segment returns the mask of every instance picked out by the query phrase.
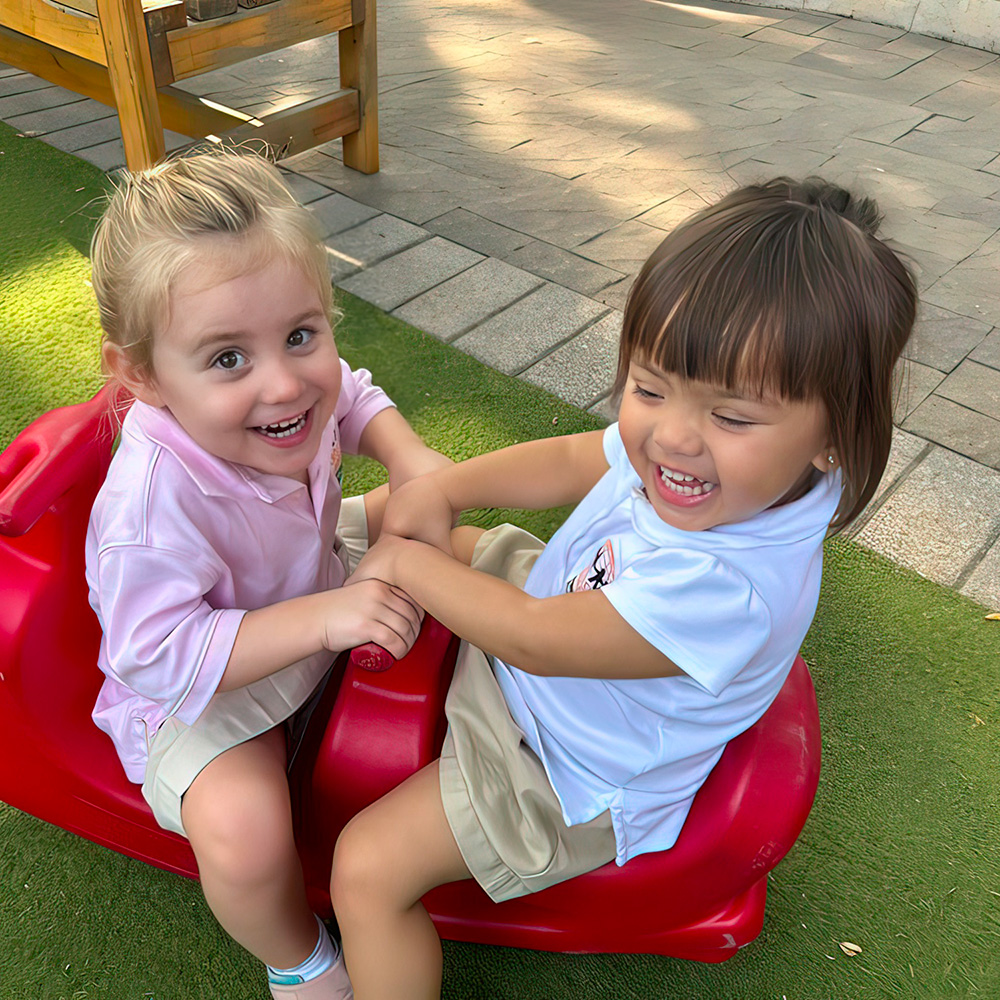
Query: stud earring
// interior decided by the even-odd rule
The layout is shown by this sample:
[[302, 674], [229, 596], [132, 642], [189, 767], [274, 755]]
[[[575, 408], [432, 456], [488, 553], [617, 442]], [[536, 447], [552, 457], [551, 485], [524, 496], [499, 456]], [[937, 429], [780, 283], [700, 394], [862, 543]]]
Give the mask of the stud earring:
[[828, 461], [830, 465], [834, 465], [836, 461], [834, 455], [833, 456], [832, 454], [828, 456]]

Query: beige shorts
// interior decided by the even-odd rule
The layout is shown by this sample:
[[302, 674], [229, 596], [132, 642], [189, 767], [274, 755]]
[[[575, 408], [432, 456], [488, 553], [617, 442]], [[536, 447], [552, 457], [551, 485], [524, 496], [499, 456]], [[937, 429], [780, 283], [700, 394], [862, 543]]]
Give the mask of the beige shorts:
[[[616, 857], [616, 845], [610, 814], [606, 812], [585, 824], [568, 827], [541, 761], [523, 739], [508, 710], [494, 674], [490, 657], [463, 641], [445, 707], [449, 726], [439, 765], [441, 794], [446, 816], [461, 853], [474, 878], [495, 902], [529, 894], [601, 866]], [[520, 587], [545, 544], [517, 527], [505, 524], [482, 535], [471, 559], [475, 569], [506, 579]]]
[[[329, 671], [330, 658], [316, 656], [291, 665], [276, 673], [238, 689], [216, 693], [196, 721], [190, 727], [173, 716], [166, 719], [152, 738], [141, 792], [161, 827], [185, 835], [181, 819], [181, 804], [183, 796], [204, 767], [223, 752], [288, 721], [308, 700]], [[367, 524], [362, 496], [343, 499], [338, 523], [336, 551], [349, 574], [368, 548]]]

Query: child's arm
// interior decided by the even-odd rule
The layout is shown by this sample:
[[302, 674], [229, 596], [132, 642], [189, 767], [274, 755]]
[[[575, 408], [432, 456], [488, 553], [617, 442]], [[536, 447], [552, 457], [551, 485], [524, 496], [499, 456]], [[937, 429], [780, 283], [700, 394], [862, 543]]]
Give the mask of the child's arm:
[[378, 580], [372, 579], [347, 587], [337, 588], [288, 600], [246, 613], [241, 621], [234, 645], [218, 688], [224, 691], [246, 685], [299, 660], [325, 650], [336, 653], [366, 642], [376, 642], [397, 658], [404, 656], [416, 639], [423, 613], [403, 592]]
[[543, 675], [606, 678], [642, 678], [677, 675], [684, 672], [632, 628], [599, 590], [563, 594], [546, 598], [534, 598], [507, 581], [474, 570], [427, 543], [384, 535], [363, 561], [353, 579], [364, 577], [391, 581], [412, 596], [424, 609], [464, 639], [526, 672]]
[[428, 542], [449, 553], [448, 535], [455, 515], [466, 509], [482, 507], [512, 507], [526, 509], [543, 509], [579, 502], [608, 469], [603, 449], [603, 430], [527, 442], [476, 457], [406, 484], [389, 497], [382, 530], [404, 537]]
[[388, 471], [390, 489], [394, 490], [403, 483], [425, 474], [452, 465], [451, 460], [425, 444], [395, 407], [387, 407], [376, 414], [366, 425], [360, 437], [359, 450], [361, 454], [379, 461]]
[[407, 537], [384, 536], [365, 558], [352, 580], [374, 577], [396, 584], [455, 633], [526, 672], [561, 676], [644, 677], [680, 674], [680, 669], [628, 625], [599, 590], [538, 599], [503, 580], [472, 570], [446, 553], [439, 541], [444, 522], [467, 507], [498, 506], [541, 509], [579, 501], [607, 470], [602, 431], [523, 443], [461, 463], [405, 485], [390, 498], [383, 530]]

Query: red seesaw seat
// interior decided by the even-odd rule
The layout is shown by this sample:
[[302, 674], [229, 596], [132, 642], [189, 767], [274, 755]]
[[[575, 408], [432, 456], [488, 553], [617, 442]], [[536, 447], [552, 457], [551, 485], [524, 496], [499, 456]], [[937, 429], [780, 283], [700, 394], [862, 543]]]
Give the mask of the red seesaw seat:
[[[104, 389], [88, 402], [49, 412], [30, 425], [0, 456], [0, 777], [0, 800], [94, 841], [168, 870], [196, 878], [195, 861], [186, 840], [158, 828], [137, 787], [126, 780], [110, 740], [93, 725], [89, 716], [103, 677], [96, 665], [100, 631], [88, 603], [84, 572], [84, 542], [90, 506], [107, 470], [115, 429], [110, 392]], [[804, 662], [799, 658], [774, 704], [755, 726], [731, 742], [698, 795], [677, 844], [670, 851], [638, 857], [620, 869], [612, 864], [527, 898], [494, 905], [472, 881], [452, 884], [428, 893], [425, 901], [443, 938], [558, 951], [655, 953], [710, 962], [723, 961], [758, 936], [763, 920], [767, 875], [794, 843], [812, 806], [820, 767], [819, 723], [813, 686]], [[375, 674], [340, 656], [291, 769], [297, 832], [311, 900], [320, 912], [329, 913], [328, 869], [336, 836], [351, 816], [437, 755], [444, 733], [443, 705], [454, 664], [458, 641], [430, 618], [411, 652], [388, 671]]]

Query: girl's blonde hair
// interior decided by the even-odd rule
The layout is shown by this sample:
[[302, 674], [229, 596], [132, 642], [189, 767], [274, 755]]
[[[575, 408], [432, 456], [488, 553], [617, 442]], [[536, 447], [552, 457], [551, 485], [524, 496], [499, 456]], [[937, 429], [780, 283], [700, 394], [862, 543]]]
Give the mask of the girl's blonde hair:
[[118, 176], [91, 243], [92, 279], [105, 338], [122, 349], [136, 369], [150, 375], [153, 333], [169, 321], [169, 295], [180, 274], [195, 262], [220, 280], [264, 267], [277, 257], [295, 264], [314, 282], [332, 326], [339, 317], [333, 301], [326, 252], [311, 213], [296, 201], [275, 166], [254, 153], [223, 148], [167, 160], [149, 169]]
[[885, 467], [891, 443], [894, 367], [913, 328], [917, 302], [916, 283], [904, 262], [876, 235], [881, 220], [875, 203], [815, 177], [802, 182], [782, 178], [737, 190], [697, 214], [670, 233], [645, 264], [630, 292], [625, 311], [615, 390], [623, 391], [632, 358], [652, 364], [662, 370], [736, 390], [797, 400], [822, 400], [829, 418], [831, 442], [843, 472], [844, 494], [831, 528], [840, 531], [858, 515], [874, 493]]

